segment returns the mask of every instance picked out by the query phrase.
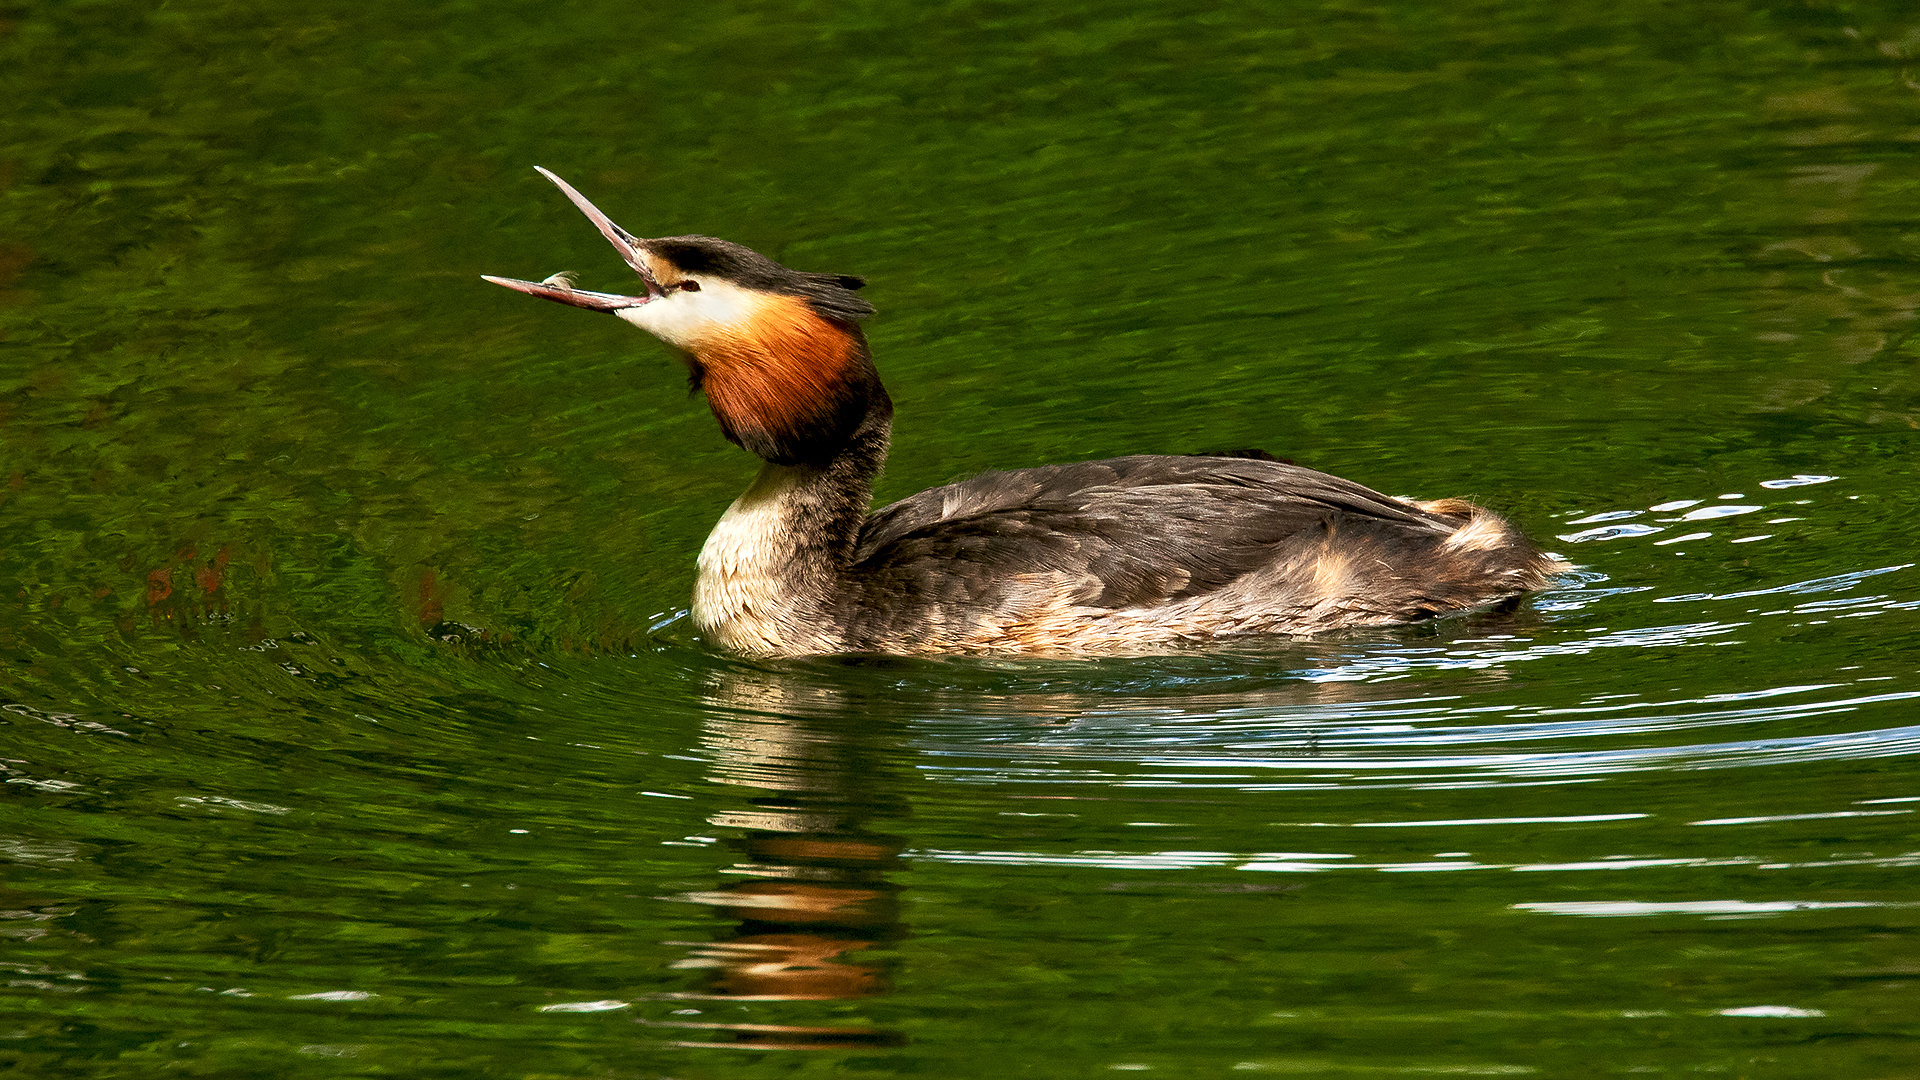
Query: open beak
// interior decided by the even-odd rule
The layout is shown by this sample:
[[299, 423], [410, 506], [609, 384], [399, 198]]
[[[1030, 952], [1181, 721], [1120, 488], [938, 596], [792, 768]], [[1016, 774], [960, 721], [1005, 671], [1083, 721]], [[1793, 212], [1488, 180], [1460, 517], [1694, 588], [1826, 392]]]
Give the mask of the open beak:
[[539, 283], [482, 274], [484, 280], [531, 295], [592, 310], [610, 312], [640, 306], [666, 294], [646, 265], [642, 242], [616, 224], [569, 184], [547, 169], [536, 165], [536, 170], [552, 182], [590, 219], [641, 279], [645, 287], [645, 295], [631, 296], [574, 289], [560, 274]]

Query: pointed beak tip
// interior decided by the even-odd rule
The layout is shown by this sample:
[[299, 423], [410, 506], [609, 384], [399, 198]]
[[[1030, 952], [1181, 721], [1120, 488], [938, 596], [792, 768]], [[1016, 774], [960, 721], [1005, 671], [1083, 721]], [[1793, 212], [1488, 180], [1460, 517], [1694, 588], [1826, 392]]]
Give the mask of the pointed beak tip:
[[[487, 280], [520, 291], [585, 307], [609, 310], [638, 306], [665, 294], [647, 265], [643, 253], [646, 242], [631, 235], [617, 225], [583, 195], [549, 169], [536, 165], [535, 170], [558, 187], [574, 206], [587, 217], [643, 281], [646, 295], [642, 297], [619, 297], [612, 294], [599, 294], [565, 288], [558, 289], [545, 281], [533, 289], [528, 283], [482, 275]], [[581, 302], [581, 298], [599, 298], [592, 302]], [[614, 300], [624, 301], [615, 305]]]
[[593, 311], [614, 312], [643, 305], [651, 300], [651, 295], [638, 297], [576, 289], [570, 283], [554, 278], [539, 282], [534, 282], [482, 274], [481, 279], [521, 293]]

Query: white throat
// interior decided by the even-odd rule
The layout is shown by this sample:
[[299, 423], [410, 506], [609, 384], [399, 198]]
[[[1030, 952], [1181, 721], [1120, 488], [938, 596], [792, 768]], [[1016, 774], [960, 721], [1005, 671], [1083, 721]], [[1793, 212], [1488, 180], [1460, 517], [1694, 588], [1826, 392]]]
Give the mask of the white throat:
[[700, 282], [700, 291], [688, 292], [675, 289], [662, 297], [642, 305], [615, 311], [617, 317], [652, 334], [672, 346], [691, 352], [715, 338], [745, 333], [767, 300], [764, 295], [722, 280], [685, 276], [681, 279]]

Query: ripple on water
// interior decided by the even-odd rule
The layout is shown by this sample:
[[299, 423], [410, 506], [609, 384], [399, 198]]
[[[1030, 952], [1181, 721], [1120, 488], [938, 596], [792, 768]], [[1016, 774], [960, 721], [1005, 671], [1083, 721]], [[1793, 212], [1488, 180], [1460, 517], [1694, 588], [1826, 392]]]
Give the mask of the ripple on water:
[[[1651, 869], [1687, 869], [1744, 867], [1771, 871], [1843, 866], [1895, 869], [1920, 866], [1920, 852], [1872, 858], [1799, 862], [1769, 861], [1759, 856], [1695, 857], [1644, 857], [1616, 856], [1566, 861], [1502, 862], [1456, 859], [1371, 861], [1349, 853], [1082, 850], [1073, 852], [921, 849], [905, 852], [905, 858], [952, 864], [1073, 867], [1125, 870], [1177, 870], [1216, 869], [1264, 873], [1308, 874], [1329, 873], [1446, 873], [1475, 872], [1548, 873], [1618, 872]], [[1832, 905], [1791, 903], [1778, 911], [1815, 910], [1824, 907], [1920, 907], [1920, 903], [1884, 902]], [[1594, 912], [1556, 911], [1539, 906], [1519, 904], [1516, 908], [1572, 914], [1655, 914], [1641, 911]], [[1706, 901], [1714, 914], [1743, 913], [1732, 901]], [[1296, 827], [1330, 823], [1294, 823]]]
[[[1680, 743], [1676, 745], [1638, 744], [1640, 737], [1730, 725], [1771, 726], [1785, 720], [1848, 713], [1868, 705], [1920, 699], [1920, 691], [1814, 700], [1789, 706], [1696, 711], [1638, 717], [1614, 715], [1584, 724], [1547, 720], [1492, 726], [1295, 725], [1273, 717], [1256, 740], [1245, 723], [1195, 731], [1187, 719], [1179, 741], [1154, 734], [1155, 717], [1137, 715], [1099, 727], [1030, 738], [1018, 750], [1000, 742], [992, 750], [1003, 757], [998, 766], [946, 766], [930, 761], [925, 768], [956, 781], [1058, 783], [1068, 779], [1127, 787], [1229, 788], [1243, 790], [1376, 787], [1425, 789], [1580, 781], [1617, 773], [1719, 768], [1894, 757], [1920, 752], [1920, 724], [1870, 730]], [[983, 747], [951, 739], [922, 744], [930, 756], [981, 757]], [[1572, 740], [1602, 738], [1630, 743], [1613, 749], [1581, 749], [1565, 744]], [[1126, 762], [1148, 771], [1114, 773], [1073, 762]], [[1529, 749], [1501, 749], [1512, 743], [1532, 743]], [[1024, 763], [1028, 758], [1045, 758], [1045, 766]]]
[[[1702, 506], [1707, 500], [1697, 497], [1670, 499], [1652, 504], [1644, 509], [1622, 509], [1580, 513], [1565, 523], [1571, 525], [1592, 525], [1596, 527], [1556, 536], [1565, 543], [1581, 544], [1646, 537], [1665, 532], [1669, 524], [1716, 520], [1741, 516], [1768, 509], [1764, 504], [1735, 502], [1746, 497], [1742, 492], [1719, 495], [1716, 502]], [[1759, 481], [1762, 489], [1779, 490], [1833, 481], [1838, 477], [1812, 474], [1798, 474], [1792, 477]], [[1655, 542], [1666, 545], [1712, 537], [1711, 532], [1696, 532]], [[1647, 513], [1679, 515], [1656, 519], [1657, 525], [1633, 520]], [[1771, 537], [1747, 536], [1730, 542], [1749, 543]], [[1807, 500], [1795, 500], [1797, 506]]]

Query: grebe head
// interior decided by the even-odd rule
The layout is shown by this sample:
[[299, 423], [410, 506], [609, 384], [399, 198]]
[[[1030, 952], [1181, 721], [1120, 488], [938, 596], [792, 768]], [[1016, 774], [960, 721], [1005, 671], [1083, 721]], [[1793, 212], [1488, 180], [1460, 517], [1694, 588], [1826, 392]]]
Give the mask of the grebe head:
[[678, 350], [688, 363], [694, 389], [704, 391], [728, 439], [777, 464], [822, 464], [837, 454], [874, 409], [891, 410], [856, 321], [874, 314], [874, 307], [854, 292], [866, 283], [858, 276], [794, 271], [742, 245], [701, 235], [640, 239], [622, 229], [564, 180], [544, 168], [535, 167], [581, 209], [640, 278], [645, 290], [636, 296], [577, 290], [565, 274], [535, 282], [484, 275], [485, 280], [531, 295], [617, 316]]

